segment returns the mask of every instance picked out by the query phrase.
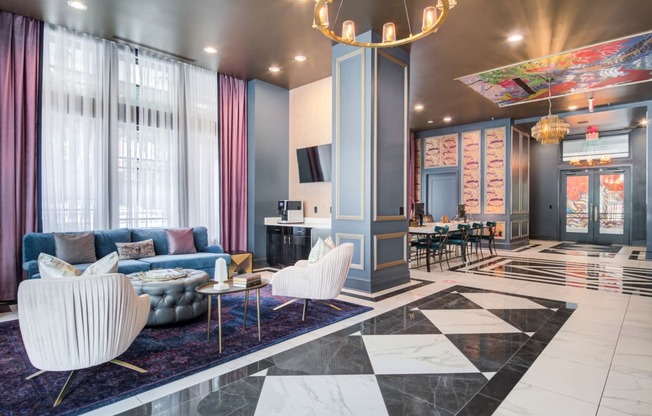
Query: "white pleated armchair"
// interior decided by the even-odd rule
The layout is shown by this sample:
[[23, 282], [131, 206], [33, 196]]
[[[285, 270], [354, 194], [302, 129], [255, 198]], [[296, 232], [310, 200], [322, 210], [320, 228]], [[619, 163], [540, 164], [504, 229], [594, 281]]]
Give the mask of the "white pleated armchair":
[[29, 360], [40, 371], [29, 376], [28, 380], [47, 371], [72, 371], [54, 404], [58, 406], [63, 399], [78, 370], [109, 362], [117, 364], [139, 372], [147, 372], [140, 368], [116, 359], [127, 350], [146, 324], [150, 308], [150, 295], [137, 295], [128, 277], [122, 274], [106, 274], [97, 276], [26, 280], [21, 283], [18, 290], [18, 310], [20, 330]]
[[[283, 269], [273, 275], [272, 281], [273, 295], [297, 298], [278, 306], [275, 310], [282, 308], [299, 299], [304, 299], [304, 304], [302, 320], [304, 321], [309, 300], [316, 300], [320, 301], [332, 299], [338, 296], [345, 282], [351, 264], [354, 248], [352, 243], [345, 243], [336, 247], [315, 263], [310, 263], [303, 259], [294, 265]], [[327, 302], [322, 302], [338, 310], [342, 310], [334, 305]]]

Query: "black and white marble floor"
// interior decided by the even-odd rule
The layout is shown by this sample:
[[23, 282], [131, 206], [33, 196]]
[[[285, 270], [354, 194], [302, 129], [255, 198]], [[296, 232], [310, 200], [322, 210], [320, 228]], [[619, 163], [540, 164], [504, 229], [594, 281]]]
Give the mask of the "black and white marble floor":
[[597, 257], [608, 257], [613, 258], [620, 252], [623, 246], [619, 245], [601, 245], [578, 243], [563, 242], [541, 250], [542, 253], [559, 254], [563, 255]]
[[[611, 416], [652, 415], [652, 296], [629, 295], [652, 270], [652, 262], [629, 259], [636, 247], [624, 247], [613, 257], [570, 256], [543, 252], [558, 243], [536, 241], [520, 252], [499, 251], [498, 256], [452, 271], [411, 269], [414, 281], [396, 294], [385, 293], [356, 297], [342, 293], [341, 299], [374, 307], [374, 310], [290, 340], [98, 410], [91, 414], [160, 415], [302, 415], [306, 414], [345, 415], [586, 415]], [[619, 266], [624, 272], [610, 275], [623, 283], [616, 292], [590, 273]], [[11, 319], [15, 309], [9, 314], [0, 313], [0, 320]]]

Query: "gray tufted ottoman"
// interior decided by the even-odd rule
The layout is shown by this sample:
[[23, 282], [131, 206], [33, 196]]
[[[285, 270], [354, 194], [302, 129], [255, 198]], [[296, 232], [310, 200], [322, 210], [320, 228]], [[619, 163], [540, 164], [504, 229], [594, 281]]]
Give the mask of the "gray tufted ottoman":
[[151, 308], [146, 326], [155, 326], [175, 323], [195, 318], [207, 312], [209, 298], [196, 292], [195, 288], [209, 281], [209, 275], [203, 271], [186, 269], [188, 275], [184, 278], [160, 282], [141, 282], [135, 273], [129, 276], [137, 294], [148, 294], [151, 298]]

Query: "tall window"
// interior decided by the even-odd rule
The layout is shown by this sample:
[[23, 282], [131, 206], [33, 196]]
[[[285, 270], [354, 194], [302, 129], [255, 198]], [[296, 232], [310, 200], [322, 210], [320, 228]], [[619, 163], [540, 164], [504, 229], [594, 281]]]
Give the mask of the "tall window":
[[44, 32], [42, 134], [42, 161], [43, 227], [45, 231], [69, 231], [126, 227], [166, 227], [202, 225], [208, 227], [210, 242], [216, 242], [219, 235], [219, 174], [217, 73], [167, 59], [52, 25], [46, 25]]
[[47, 231], [70, 231], [109, 227], [109, 213], [107, 200], [108, 168], [108, 137], [105, 128], [108, 117], [108, 96], [105, 92], [104, 86], [108, 78], [106, 55], [111, 46], [108, 42], [86, 35], [75, 33], [58, 26], [46, 25], [44, 31], [43, 54], [41, 175], [43, 228]]
[[117, 140], [118, 155], [117, 166], [118, 174], [117, 189], [119, 227], [130, 227], [176, 226], [183, 222], [179, 214], [179, 201], [184, 198], [179, 193], [179, 105], [180, 63], [150, 56], [146, 53], [137, 54], [129, 49], [119, 54], [119, 110]]

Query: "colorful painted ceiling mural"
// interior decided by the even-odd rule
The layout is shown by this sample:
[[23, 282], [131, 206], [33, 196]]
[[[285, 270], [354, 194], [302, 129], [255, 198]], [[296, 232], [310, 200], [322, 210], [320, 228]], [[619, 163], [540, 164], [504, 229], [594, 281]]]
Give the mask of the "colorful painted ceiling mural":
[[551, 88], [551, 96], [561, 96], [624, 85], [652, 81], [652, 32], [642, 34], [532, 60], [513, 65], [459, 78], [457, 79], [501, 107], [547, 99], [548, 95], [548, 79], [552, 77]]

